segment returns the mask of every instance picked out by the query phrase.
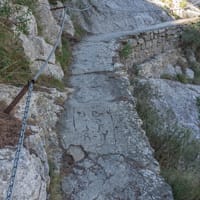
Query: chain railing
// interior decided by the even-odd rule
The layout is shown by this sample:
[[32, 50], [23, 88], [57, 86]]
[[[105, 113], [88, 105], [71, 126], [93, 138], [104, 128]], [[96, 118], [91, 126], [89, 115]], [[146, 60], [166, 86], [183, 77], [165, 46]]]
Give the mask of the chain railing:
[[[6, 197], [6, 200], [11, 200], [15, 182], [16, 175], [20, 157], [20, 153], [23, 146], [24, 138], [26, 130], [27, 124], [28, 115], [30, 107], [30, 103], [33, 90], [33, 86], [35, 82], [39, 77], [45, 69], [47, 67], [48, 63], [59, 44], [61, 40], [61, 36], [64, 28], [64, 24], [66, 15], [66, 7], [64, 10], [63, 8], [62, 24], [56, 41], [53, 48], [48, 57], [40, 68], [40, 70], [36, 74], [32, 80], [25, 86], [17, 96], [18, 98], [23, 96], [26, 92], [28, 89], [28, 94], [26, 99], [26, 103], [23, 117], [22, 122], [22, 126], [19, 134], [19, 138], [17, 146], [17, 149], [15, 154], [13, 166], [10, 179]], [[16, 98], [11, 104], [13, 103], [13, 105], [11, 107], [17, 102], [15, 102]]]

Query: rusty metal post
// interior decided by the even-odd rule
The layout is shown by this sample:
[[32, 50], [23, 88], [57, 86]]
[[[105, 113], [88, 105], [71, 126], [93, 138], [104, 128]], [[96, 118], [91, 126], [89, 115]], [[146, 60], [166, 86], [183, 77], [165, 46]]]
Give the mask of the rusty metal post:
[[[9, 114], [10, 114], [10, 113], [19, 102], [21, 100], [28, 90], [30, 82], [30, 80], [22, 89], [15, 98], [4, 111], [4, 113]], [[34, 82], [33, 79], [31, 82], [35, 83]]]
[[67, 6], [63, 6], [61, 7], [57, 7], [49, 9], [52, 10], [50, 11], [61, 9], [63, 9]]

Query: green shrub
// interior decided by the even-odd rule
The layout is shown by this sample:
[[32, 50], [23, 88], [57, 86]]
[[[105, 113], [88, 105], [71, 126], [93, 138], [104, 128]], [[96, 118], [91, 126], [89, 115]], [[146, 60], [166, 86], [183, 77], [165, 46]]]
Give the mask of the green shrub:
[[173, 0], [161, 0], [162, 2], [167, 4], [167, 5], [171, 7], [173, 3]]
[[189, 82], [185, 74], [177, 74], [176, 79], [178, 81], [182, 83], [186, 83], [185, 84]]
[[79, 41], [86, 35], [86, 31], [80, 26], [82, 25], [79, 25], [75, 20], [74, 22], [75, 36], [75, 38]]
[[22, 5], [23, 6], [27, 6], [31, 12], [32, 11], [35, 9], [36, 4], [38, 0], [12, 0], [12, 3], [15, 4]]
[[200, 119], [200, 97], [197, 97], [196, 100], [196, 104], [198, 109], [199, 115], [199, 121]]
[[192, 82], [194, 84], [200, 85], [200, 64], [197, 62], [193, 63], [191, 63], [192, 65], [192, 67], [191, 67], [194, 72], [194, 78]]
[[[16, 30], [20, 32], [27, 33], [27, 30], [28, 24], [30, 20], [30, 15], [32, 11], [33, 10], [34, 10], [37, 0], [13, 0], [11, 1], [7, 0], [2, 4], [2, 6], [0, 2], [0, 18], [7, 24], [11, 24], [16, 26]], [[20, 6], [27, 6], [28, 8], [28, 10], [26, 11], [22, 11]], [[14, 12], [16, 16], [16, 17], [14, 21], [11, 21], [11, 18], [10, 18], [13, 14]], [[11, 5], [11, 3], [15, 4], [15, 6]]]
[[126, 43], [126, 45], [125, 43], [119, 53], [120, 57], [123, 58], [128, 58], [128, 57], [132, 52], [132, 46], [128, 43]]
[[31, 72], [29, 68], [29, 63], [26, 57], [25, 56], [23, 48], [21, 43], [19, 40], [9, 28], [5, 25], [0, 23], [0, 82], [7, 83], [11, 83], [16, 85], [25, 83], [29, 80], [31, 76]]
[[68, 66], [71, 64], [72, 56], [72, 52], [70, 43], [68, 39], [68, 38], [63, 36], [62, 39], [62, 47], [61, 49], [57, 49], [56, 52], [56, 60], [60, 63], [65, 74], [67, 74], [68, 70]]
[[188, 48], [189, 47], [193, 47], [191, 48], [196, 49], [200, 47], [200, 22], [198, 22], [194, 24], [187, 27], [184, 31], [182, 35], [182, 42], [183, 46]]
[[170, 80], [174, 80], [175, 79], [172, 75], [166, 74], [162, 74], [160, 78]]
[[187, 0], [181, 0], [181, 2], [179, 4], [180, 8], [184, 9], [185, 8], [186, 8], [188, 3]]
[[50, 196], [50, 200], [60, 200], [64, 199], [62, 197], [61, 180], [61, 176], [55, 169], [55, 164], [51, 161], [49, 161], [49, 169], [50, 183], [49, 190]]
[[192, 171], [184, 171], [176, 169], [166, 169], [162, 171], [162, 175], [165, 177], [167, 181], [172, 187], [174, 198], [176, 200], [200, 200], [200, 189], [199, 191], [200, 185], [200, 178], [199, 174]]

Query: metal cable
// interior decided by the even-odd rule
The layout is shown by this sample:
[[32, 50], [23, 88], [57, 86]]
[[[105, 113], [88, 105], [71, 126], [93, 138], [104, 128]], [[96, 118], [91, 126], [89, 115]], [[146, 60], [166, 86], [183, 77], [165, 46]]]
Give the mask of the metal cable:
[[23, 145], [25, 132], [26, 131], [28, 115], [29, 110], [30, 106], [31, 97], [33, 89], [33, 85], [34, 83], [45, 69], [49, 61], [59, 44], [64, 27], [65, 18], [66, 14], [66, 8], [62, 11], [64, 12], [63, 15], [62, 25], [53, 48], [45, 62], [40, 68], [40, 69], [33, 79], [33, 80], [29, 82], [27, 100], [26, 98], [26, 102], [24, 114], [22, 121], [22, 126], [20, 132], [19, 140], [17, 145], [17, 149], [15, 154], [13, 167], [12, 169], [11, 176], [7, 192], [6, 199], [7, 200], [11, 200], [12, 196], [13, 189], [18, 166], [20, 155], [21, 149]]
[[22, 126], [20, 132], [19, 140], [17, 145], [17, 149], [15, 155], [14, 162], [11, 174], [11, 176], [7, 192], [6, 200], [11, 200], [12, 196], [13, 189], [14, 187], [14, 183], [16, 175], [18, 164], [20, 156], [21, 149], [23, 145], [24, 139], [24, 135], [26, 130], [28, 115], [29, 110], [30, 106], [30, 102], [33, 89], [33, 83], [32, 80], [29, 84], [29, 88], [27, 97], [26, 102], [24, 114], [22, 122]]
[[63, 14], [63, 18], [61, 28], [57, 37], [57, 39], [54, 45], [54, 46], [45, 62], [40, 68], [40, 69], [34, 77], [33, 80], [36, 81], [45, 69], [48, 63], [52, 56], [59, 44], [61, 39], [62, 31], [63, 33], [65, 19], [66, 13], [66, 8], [62, 11], [64, 12]]

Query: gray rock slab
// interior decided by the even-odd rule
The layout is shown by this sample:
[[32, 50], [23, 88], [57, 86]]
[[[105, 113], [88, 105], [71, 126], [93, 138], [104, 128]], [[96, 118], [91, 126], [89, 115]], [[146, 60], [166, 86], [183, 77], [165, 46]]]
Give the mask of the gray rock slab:
[[159, 7], [152, 3], [147, 1], [135, 0], [137, 1], [129, 0], [125, 0], [127, 1], [121, 0], [116, 1], [106, 0], [96, 1], [82, 0], [75, 0], [74, 3], [76, 4], [78, 3], [84, 7], [91, 6], [91, 8], [87, 11], [78, 13], [80, 24], [88, 31], [94, 33], [107, 33], [128, 30], [132, 30], [137, 28], [143, 26], [159, 23], [163, 21], [167, 21], [172, 18], [163, 10]]
[[[127, 10], [151, 9], [158, 8], [154, 5], [145, 1], [120, 0], [118, 1], [96, 1], [81, 0], [82, 1], [72, 1], [83, 7], [90, 5], [91, 9], [82, 13], [78, 13], [79, 21], [84, 28], [90, 32], [95, 33], [107, 33], [104, 35], [95, 35], [84, 38], [74, 49], [74, 62], [71, 67], [72, 75], [69, 81], [74, 91], [65, 105], [65, 110], [58, 125], [59, 135], [61, 143], [64, 149], [73, 156], [75, 162], [71, 171], [62, 178], [62, 189], [66, 199], [81, 200], [111, 200], [122, 199], [126, 200], [130, 199], [134, 200], [138, 199], [143, 200], [173, 200], [172, 193], [170, 188], [159, 174], [160, 172], [158, 163], [153, 156], [153, 151], [144, 132], [141, 127], [141, 121], [136, 111], [134, 98], [129, 90], [130, 85], [126, 71], [122, 73], [121, 69], [115, 67], [114, 58], [118, 50], [119, 44], [112, 38], [123, 36], [126, 31], [137, 27], [141, 27], [161, 21], [160, 15], [151, 16], [146, 13], [135, 15], [135, 12], [127, 12]], [[79, 147], [79, 150], [76, 149], [72, 151], [71, 147]], [[164, 12], [165, 19], [170, 19]], [[123, 11], [116, 12], [119, 9]]]
[[[112, 58], [115, 54], [114, 50], [116, 50], [117, 46], [114, 41], [110, 41], [112, 42], [101, 42], [97, 43], [91, 42], [81, 42], [81, 43], [77, 45], [74, 55], [74, 60], [76, 60], [76, 61], [72, 66], [72, 74], [88, 73], [102, 71], [112, 71], [113, 67], [112, 62], [113, 64]], [[110, 51], [107, 50], [110, 49]]]
[[[96, 42], [84, 41], [77, 46], [75, 52], [75, 60], [72, 66], [72, 75], [69, 82], [74, 91], [65, 105], [65, 111], [58, 125], [59, 133], [62, 146], [66, 151], [74, 157], [75, 164], [71, 172], [67, 175], [63, 177], [62, 184], [63, 191], [67, 198], [78, 200], [107, 199], [139, 199], [144, 200], [153, 199], [173, 199], [170, 188], [164, 181], [159, 174], [159, 167], [158, 163], [153, 157], [153, 151], [144, 132], [141, 127], [141, 122], [135, 108], [134, 99], [129, 90], [130, 84], [126, 74], [120, 74], [113, 66], [112, 58], [115, 54], [117, 45], [115, 41], [107, 42]], [[79, 149], [70, 149], [73, 147], [79, 147]]]
[[133, 159], [128, 158], [122, 155], [96, 155], [90, 154], [85, 160], [77, 164], [74, 169], [72, 174], [64, 178], [62, 183], [65, 193], [66, 197], [70, 197], [71, 199], [84, 200], [92, 199], [103, 200], [107, 199], [111, 200], [122, 199], [129, 199], [133, 200], [142, 199], [148, 200], [157, 199], [171, 199], [171, 193], [169, 192], [169, 188], [167, 184], [163, 183], [159, 176], [155, 173], [150, 170], [146, 169], [142, 164], [138, 162]]

